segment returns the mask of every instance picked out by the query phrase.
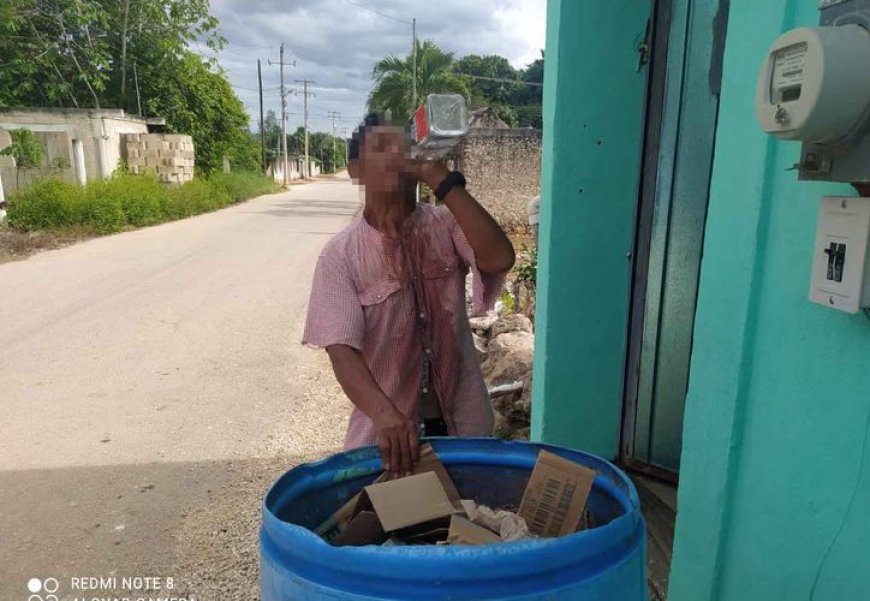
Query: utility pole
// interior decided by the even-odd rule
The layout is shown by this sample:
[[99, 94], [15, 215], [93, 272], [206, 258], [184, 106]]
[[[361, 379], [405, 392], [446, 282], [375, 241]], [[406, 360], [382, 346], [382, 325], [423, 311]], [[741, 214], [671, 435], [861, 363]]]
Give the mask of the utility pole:
[[137, 66], [135, 61], [133, 64], [134, 79], [136, 91], [137, 102], [138, 110], [138, 115], [143, 117], [140, 92], [137, 71]]
[[[284, 42], [280, 47], [279, 63], [280, 69], [280, 85], [281, 107], [282, 143], [283, 167], [283, 184], [286, 186], [288, 182], [288, 162], [286, 132], [286, 97], [284, 77], [284, 69], [285, 65], [295, 66], [297, 62], [287, 63], [284, 62]], [[270, 65], [275, 64], [269, 60]]]
[[329, 111], [328, 116], [332, 121], [332, 157], [331, 162], [333, 170], [333, 174], [336, 170], [335, 168], [336, 158], [336, 120], [341, 118], [340, 116], [340, 112], [333, 111]]
[[258, 73], [259, 95], [260, 127], [261, 157], [261, 169], [265, 175], [267, 168], [265, 154], [265, 142], [264, 119], [263, 91], [262, 84], [261, 62], [259, 58], [257, 61]]
[[305, 157], [304, 174], [306, 178], [310, 177], [309, 139], [308, 118], [308, 96], [310, 95], [314, 96], [314, 93], [308, 91], [308, 86], [317, 83], [314, 81], [305, 79], [301, 80], [295, 80], [295, 83], [303, 83], [303, 104], [304, 134], [304, 151]]
[[417, 108], [417, 47], [416, 24], [416, 18], [412, 18], [412, 45], [413, 43], [412, 52], [413, 74], [412, 101], [412, 114]]

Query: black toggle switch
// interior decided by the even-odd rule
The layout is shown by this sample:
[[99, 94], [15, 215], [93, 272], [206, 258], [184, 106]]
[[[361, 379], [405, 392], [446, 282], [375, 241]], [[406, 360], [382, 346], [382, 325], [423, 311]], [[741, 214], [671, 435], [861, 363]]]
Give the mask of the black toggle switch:
[[837, 253], [838, 243], [831, 242], [828, 249], [824, 249], [824, 253], [828, 256], [826, 279], [829, 281], [834, 281], [834, 266]]
[[838, 282], [842, 282], [846, 253], [846, 244], [837, 244], [837, 248], [834, 260], [834, 281]]

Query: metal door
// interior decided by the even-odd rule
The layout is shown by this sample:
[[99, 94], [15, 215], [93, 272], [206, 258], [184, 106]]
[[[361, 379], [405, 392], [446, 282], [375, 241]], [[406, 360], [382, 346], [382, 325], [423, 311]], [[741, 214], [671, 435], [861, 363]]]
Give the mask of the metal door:
[[627, 465], [675, 480], [678, 471], [681, 449], [683, 412], [689, 373], [694, 318], [718, 110], [722, 59], [727, 22], [728, 0], [660, 0], [655, 11], [642, 179], [638, 206], [625, 393], [621, 457]]

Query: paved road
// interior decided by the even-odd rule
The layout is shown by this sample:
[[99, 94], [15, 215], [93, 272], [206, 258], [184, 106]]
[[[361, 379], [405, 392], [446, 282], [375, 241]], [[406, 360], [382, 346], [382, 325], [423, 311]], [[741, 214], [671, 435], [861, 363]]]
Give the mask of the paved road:
[[[214, 506], [255, 516], [258, 507], [228, 507], [222, 492], [246, 482], [258, 496], [269, 478], [295, 461], [329, 453], [341, 442], [347, 403], [338, 396], [322, 354], [299, 345], [314, 263], [322, 245], [351, 219], [360, 206], [357, 189], [345, 178], [298, 186], [290, 192], [266, 196], [209, 215], [90, 241], [0, 266], [0, 599], [27, 599], [25, 584], [30, 577], [55, 577], [71, 600], [72, 576], [153, 576], [185, 580], [184, 568], [207, 537], [233, 530], [233, 515], [215, 517]], [[203, 515], [228, 524], [211, 534], [189, 521]], [[186, 590], [198, 599], [208, 597], [203, 591]], [[89, 599], [107, 591], [99, 589], [87, 592]]]

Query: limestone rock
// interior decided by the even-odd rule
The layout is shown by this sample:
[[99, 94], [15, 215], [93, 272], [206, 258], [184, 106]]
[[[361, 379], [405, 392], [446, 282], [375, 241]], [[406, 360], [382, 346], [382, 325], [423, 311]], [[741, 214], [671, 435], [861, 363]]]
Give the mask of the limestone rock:
[[500, 334], [512, 332], [524, 332], [533, 333], [532, 323], [527, 316], [520, 314], [512, 314], [503, 317], [493, 324], [489, 333], [493, 337], [499, 336]]
[[530, 426], [526, 426], [513, 430], [508, 440], [515, 440], [528, 441], [530, 438]]
[[507, 417], [496, 413], [495, 418], [495, 426], [494, 435], [498, 438], [506, 440], [528, 440], [530, 431], [529, 423]]
[[515, 406], [525, 414], [530, 416], [531, 412], [532, 396], [532, 375], [530, 374], [528, 379], [524, 383], [524, 387], [523, 392], [519, 400]]
[[487, 344], [484, 338], [477, 334], [473, 332], [472, 337], [478, 362], [482, 364], [486, 359], [488, 355], [488, 349]]
[[492, 406], [496, 412], [506, 416], [522, 416], [523, 414], [521, 400], [522, 394], [518, 392], [496, 397], [492, 399]]
[[498, 315], [493, 312], [491, 312], [482, 316], [473, 317], [469, 318], [469, 322], [473, 331], [481, 333], [489, 332], [493, 326], [499, 319]]
[[488, 387], [520, 381], [526, 382], [530, 377], [532, 366], [534, 343], [534, 335], [528, 332], [508, 332], [492, 338], [488, 346], [489, 354], [481, 368]]

